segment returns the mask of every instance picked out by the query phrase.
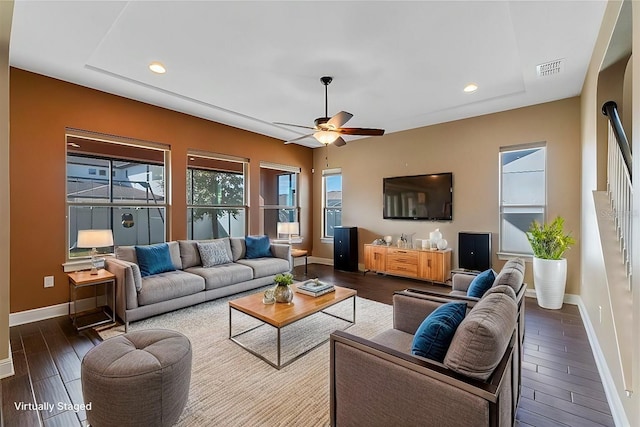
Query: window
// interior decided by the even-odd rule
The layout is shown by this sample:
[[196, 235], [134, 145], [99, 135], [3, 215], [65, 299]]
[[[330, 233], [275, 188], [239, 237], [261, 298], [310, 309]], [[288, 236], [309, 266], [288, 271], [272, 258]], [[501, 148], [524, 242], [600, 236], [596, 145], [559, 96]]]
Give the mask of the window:
[[506, 253], [531, 255], [532, 251], [525, 234], [533, 221], [544, 222], [546, 211], [546, 147], [542, 144], [535, 144], [526, 146], [502, 148], [500, 154], [500, 252]]
[[246, 194], [246, 172], [248, 164], [245, 159], [234, 159], [211, 156], [200, 154], [189, 154], [187, 173], [187, 230], [189, 239], [207, 239], [225, 237], [236, 237], [245, 236], [246, 232], [247, 211]]
[[274, 239], [278, 237], [277, 230], [277, 222], [299, 222], [299, 215], [298, 196], [297, 191], [300, 168], [283, 165], [272, 164], [265, 162], [261, 162], [260, 181], [260, 208], [262, 220], [262, 228], [261, 232]]
[[342, 180], [341, 169], [323, 170], [323, 238], [333, 238], [334, 234], [334, 227], [342, 225], [341, 215], [342, 213]]
[[[76, 248], [78, 230], [89, 229], [112, 229], [115, 245], [131, 245], [164, 242], [166, 234], [166, 215], [167, 211], [165, 166], [168, 156], [168, 149], [164, 146], [140, 142], [147, 145], [133, 145], [131, 141], [121, 142], [68, 134], [66, 164], [69, 259], [76, 259], [89, 256], [90, 249]], [[112, 253], [114, 248], [97, 248], [100, 253]], [[96, 175], [96, 171], [105, 172]]]

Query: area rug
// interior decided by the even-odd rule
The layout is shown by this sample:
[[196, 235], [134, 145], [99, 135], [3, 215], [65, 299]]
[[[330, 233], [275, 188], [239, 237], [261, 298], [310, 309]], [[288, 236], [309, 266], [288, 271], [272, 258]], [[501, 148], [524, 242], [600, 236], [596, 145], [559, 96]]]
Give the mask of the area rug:
[[[229, 340], [229, 314], [228, 301], [237, 296], [219, 299], [130, 324], [130, 331], [157, 328], [171, 329], [181, 332], [190, 339], [193, 349], [193, 363], [189, 399], [177, 426], [329, 426], [329, 342], [325, 343], [284, 368], [277, 370]], [[347, 322], [319, 313], [282, 329], [283, 360], [287, 359], [327, 337], [331, 331], [347, 327]], [[348, 328], [349, 332], [366, 338], [392, 327], [392, 306], [360, 298], [356, 298], [356, 324]], [[244, 344], [274, 360], [276, 330], [268, 326], [261, 326], [241, 338]], [[256, 326], [260, 323], [234, 310], [233, 317], [234, 333]], [[351, 298], [328, 310], [338, 316], [350, 318], [353, 305]], [[124, 331], [122, 326], [99, 332], [104, 339], [120, 334]]]

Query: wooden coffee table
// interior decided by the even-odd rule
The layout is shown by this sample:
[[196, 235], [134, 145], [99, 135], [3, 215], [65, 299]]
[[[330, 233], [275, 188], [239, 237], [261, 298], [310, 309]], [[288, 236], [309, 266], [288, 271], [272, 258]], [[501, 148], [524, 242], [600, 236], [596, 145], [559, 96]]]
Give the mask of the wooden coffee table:
[[[290, 304], [283, 303], [263, 304], [263, 292], [258, 293], [236, 299], [229, 302], [229, 338], [243, 348], [266, 362], [277, 369], [284, 367], [328, 341], [329, 337], [285, 362], [281, 362], [281, 329], [309, 316], [319, 312], [348, 322], [349, 324], [345, 329], [353, 325], [356, 317], [356, 290], [336, 286], [335, 291], [318, 297], [308, 296], [294, 291], [297, 284], [293, 284], [294, 292], [294, 298]], [[263, 325], [267, 324], [277, 329], [277, 360], [275, 364], [264, 356], [251, 349], [236, 338]], [[232, 310], [236, 310], [261, 321], [264, 324], [234, 334], [232, 326]], [[353, 314], [352, 319], [347, 319], [324, 311], [324, 310], [349, 298], [353, 298]]]

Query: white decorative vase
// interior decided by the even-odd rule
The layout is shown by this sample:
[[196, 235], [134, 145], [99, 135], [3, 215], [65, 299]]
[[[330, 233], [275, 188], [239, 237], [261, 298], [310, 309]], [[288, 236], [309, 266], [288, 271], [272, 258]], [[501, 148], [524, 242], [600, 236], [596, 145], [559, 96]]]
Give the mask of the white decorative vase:
[[445, 239], [440, 239], [437, 243], [437, 249], [440, 250], [444, 250], [447, 248], [448, 244], [447, 240]]
[[442, 239], [442, 235], [438, 227], [435, 231], [431, 232], [430, 233], [430, 241], [431, 249], [436, 249], [438, 241]]
[[566, 259], [554, 260], [543, 259], [534, 257], [533, 262], [533, 266], [534, 282], [538, 304], [540, 307], [548, 309], [561, 309], [564, 297], [566, 282], [567, 264]]

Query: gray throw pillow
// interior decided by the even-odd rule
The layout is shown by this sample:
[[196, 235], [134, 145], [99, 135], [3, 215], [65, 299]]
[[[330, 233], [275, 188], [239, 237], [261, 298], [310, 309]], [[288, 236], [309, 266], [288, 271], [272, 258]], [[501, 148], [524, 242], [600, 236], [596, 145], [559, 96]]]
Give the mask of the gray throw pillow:
[[467, 315], [458, 327], [444, 359], [444, 365], [456, 372], [477, 379], [485, 381], [489, 378], [501, 360], [514, 333], [517, 315], [517, 308], [514, 298], [514, 292], [505, 285], [499, 289], [492, 288], [492, 292], [486, 294], [473, 308]]
[[210, 242], [197, 242], [197, 245], [203, 267], [210, 267], [223, 264], [230, 263], [231, 260], [227, 251], [225, 243], [223, 240], [215, 240]]

